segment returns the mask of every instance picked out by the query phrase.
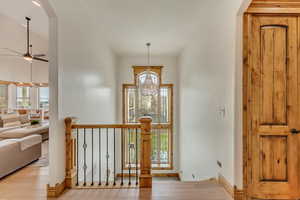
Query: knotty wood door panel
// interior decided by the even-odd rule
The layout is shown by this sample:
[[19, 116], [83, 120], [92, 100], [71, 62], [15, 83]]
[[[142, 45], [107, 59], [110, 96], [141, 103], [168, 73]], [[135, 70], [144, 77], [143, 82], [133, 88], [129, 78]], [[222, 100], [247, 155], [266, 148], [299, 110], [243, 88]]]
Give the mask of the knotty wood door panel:
[[260, 143], [261, 158], [259, 163], [261, 168], [260, 171], [260, 181], [279, 181], [284, 182], [288, 181], [287, 162], [287, 137], [285, 136], [261, 136]]
[[297, 17], [252, 16], [251, 27], [249, 42], [249, 57], [250, 77], [249, 88], [250, 119], [251, 121], [249, 130], [251, 157], [249, 162], [251, 170], [251, 180], [248, 189], [249, 195], [254, 198], [265, 199], [292, 199], [299, 198], [299, 152], [298, 135], [293, 135], [290, 130], [293, 128], [300, 129], [299, 123], [298, 94], [298, 69], [297, 48], [298, 34]]
[[261, 62], [262, 79], [261, 98], [261, 118], [262, 116], [261, 123], [264, 124], [276, 125], [281, 124], [286, 125], [287, 120], [286, 105], [287, 95], [286, 91], [287, 63], [287, 50], [286, 46], [287, 42], [287, 27], [283, 26], [269, 26], [268, 25], [260, 27], [260, 40]]

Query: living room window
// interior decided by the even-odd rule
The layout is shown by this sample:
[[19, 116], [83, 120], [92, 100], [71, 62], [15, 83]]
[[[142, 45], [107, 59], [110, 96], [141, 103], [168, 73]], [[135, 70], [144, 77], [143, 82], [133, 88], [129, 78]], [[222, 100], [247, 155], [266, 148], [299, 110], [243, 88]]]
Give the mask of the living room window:
[[47, 109], [45, 110], [49, 109], [49, 87], [39, 87], [39, 108], [43, 109]]
[[7, 109], [8, 107], [8, 85], [4, 84], [1, 84], [0, 87], [0, 109]]
[[[147, 69], [146, 67], [133, 67], [134, 71], [134, 76], [135, 84], [123, 84], [123, 123], [138, 123], [138, 118], [146, 114], [152, 116], [152, 165], [153, 169], [173, 169], [172, 157], [173, 113], [173, 84], [161, 84], [161, 71], [162, 67], [151, 67], [151, 72], [153, 72], [153, 76], [157, 76], [157, 79], [160, 83], [160, 92], [155, 96], [140, 96], [137, 91], [137, 83], [140, 78], [144, 78], [144, 74]], [[135, 138], [134, 134], [127, 133], [125, 136], [125, 142], [130, 145], [135, 143]], [[130, 156], [125, 153], [125, 168], [130, 163], [134, 163], [135, 158], [134, 155], [130, 155]], [[131, 160], [129, 163], [129, 156]]]
[[30, 100], [30, 87], [23, 86], [19, 86], [17, 87], [16, 102], [17, 108], [30, 108], [31, 105]]

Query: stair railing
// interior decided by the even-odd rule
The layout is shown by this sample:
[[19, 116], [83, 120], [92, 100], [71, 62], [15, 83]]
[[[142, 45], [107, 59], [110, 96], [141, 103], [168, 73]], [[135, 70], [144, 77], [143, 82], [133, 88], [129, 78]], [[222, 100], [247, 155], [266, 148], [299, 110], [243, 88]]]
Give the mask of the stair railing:
[[132, 187], [147, 188], [152, 188], [151, 162], [151, 125], [152, 119], [149, 117], [144, 117], [139, 120], [141, 124], [77, 124], [77, 119], [69, 117], [65, 119], [66, 149], [66, 156], [65, 183], [67, 188], [128, 188]]

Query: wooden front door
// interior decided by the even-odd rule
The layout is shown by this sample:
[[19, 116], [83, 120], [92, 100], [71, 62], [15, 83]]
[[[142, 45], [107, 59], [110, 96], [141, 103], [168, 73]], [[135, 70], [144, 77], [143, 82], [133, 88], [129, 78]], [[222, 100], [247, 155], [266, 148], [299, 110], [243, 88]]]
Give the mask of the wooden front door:
[[249, 148], [250, 152], [249, 160], [250, 166], [250, 182], [248, 185], [248, 195], [253, 198], [266, 199], [292, 199], [300, 197], [299, 178], [300, 173], [299, 168], [300, 153], [299, 144], [299, 135], [291, 132], [291, 129], [300, 129], [298, 83], [297, 47], [298, 43], [297, 17], [273, 16], [261, 16], [257, 15], [252, 17], [250, 24], [251, 27], [249, 43], [249, 55], [250, 77], [249, 88], [250, 122], [249, 126], [250, 140]]

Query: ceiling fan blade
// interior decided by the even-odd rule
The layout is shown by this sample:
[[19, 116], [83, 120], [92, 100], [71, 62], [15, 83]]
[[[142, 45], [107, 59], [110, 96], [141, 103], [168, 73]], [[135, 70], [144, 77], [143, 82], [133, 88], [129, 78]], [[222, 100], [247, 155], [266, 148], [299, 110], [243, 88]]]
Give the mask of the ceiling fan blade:
[[34, 60], [36, 60], [44, 62], [50, 62], [48, 60], [37, 57], [33, 57]]
[[24, 54], [22, 53], [8, 48], [0, 48], [0, 49], [7, 50], [7, 51], [15, 53], [21, 56], [22, 55]]
[[45, 57], [47, 55], [43, 54], [34, 54], [33, 57]]

